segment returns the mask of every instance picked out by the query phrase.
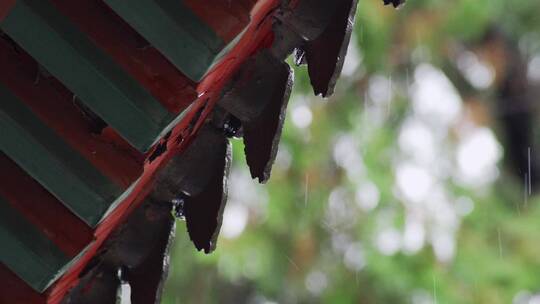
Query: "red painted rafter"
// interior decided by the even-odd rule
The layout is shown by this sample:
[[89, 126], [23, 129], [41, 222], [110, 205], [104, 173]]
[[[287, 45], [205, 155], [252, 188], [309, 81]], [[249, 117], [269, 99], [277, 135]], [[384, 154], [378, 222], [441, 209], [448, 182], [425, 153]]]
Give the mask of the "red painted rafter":
[[109, 130], [103, 135], [93, 134], [81, 111], [75, 106], [72, 93], [54, 78], [40, 74], [37, 63], [28, 55], [21, 50], [16, 51], [6, 40], [0, 39], [0, 82], [7, 87], [25, 103], [40, 119], [97, 168], [101, 172], [123, 188], [128, 188], [142, 173], [142, 155], [118, 136], [114, 136], [114, 131]]
[[198, 0], [185, 0], [183, 3], [188, 7], [201, 19], [213, 29], [217, 35], [227, 43], [233, 40], [249, 23], [249, 13], [254, 3], [246, 6], [246, 4], [235, 1], [211, 0], [202, 1]]
[[2, 263], [0, 263], [0, 282], [2, 282], [0, 289], [0, 303], [13, 303], [36, 304], [41, 304], [46, 302], [46, 295], [37, 293], [33, 289]]
[[81, 220], [73, 215], [67, 208], [36, 181], [4, 154], [0, 152], [0, 191], [0, 195], [8, 201], [12, 208], [18, 211], [30, 222], [46, 235], [52, 241], [69, 257], [74, 257], [80, 253], [92, 240], [92, 229]]
[[1, 0], [0, 3], [0, 21], [2, 21], [8, 14], [11, 9], [15, 4], [17, 0]]
[[89, 0], [50, 0], [59, 11], [66, 16], [100, 48], [110, 56], [146, 89], [168, 110], [173, 113], [179, 113], [192, 103], [197, 98], [195, 88], [196, 84], [187, 78], [178, 70], [160, 53], [118, 16], [105, 4], [101, 1]]

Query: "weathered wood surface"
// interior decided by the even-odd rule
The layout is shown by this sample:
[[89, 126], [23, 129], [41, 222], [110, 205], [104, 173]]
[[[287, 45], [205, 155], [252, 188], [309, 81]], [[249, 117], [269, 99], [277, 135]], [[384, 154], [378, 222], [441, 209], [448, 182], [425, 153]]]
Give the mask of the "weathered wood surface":
[[[53, 246], [56, 252], [44, 265], [54, 265], [41, 272], [73, 263], [59, 281], [47, 290], [47, 298], [29, 290], [13, 275], [13, 269], [0, 268], [0, 278], [9, 278], [11, 284], [5, 284], [0, 291], [2, 301], [10, 297], [29, 303], [58, 303], [113, 302], [120, 282], [115, 271], [127, 267], [126, 277], [137, 290], [132, 293], [132, 300], [147, 302], [158, 299], [167, 266], [162, 265], [170, 245], [172, 224], [171, 209], [187, 220], [188, 233], [196, 248], [208, 253], [215, 249], [226, 201], [228, 171], [231, 161], [229, 137], [243, 137], [247, 162], [253, 177], [264, 183], [268, 180], [278, 147], [292, 81], [292, 72], [284, 61], [293, 51], [301, 55], [298, 63], [307, 63], [314, 92], [325, 97], [331, 95], [342, 68], [354, 18], [356, 0], [323, 1], [319, 0], [245, 0], [227, 4], [219, 0], [200, 1], [138, 0], [127, 6], [123, 1], [111, 0], [98, 4], [90, 0], [73, 1], [61, 0], [20, 0], [3, 2], [0, 8], [0, 48], [6, 68], [0, 74], [2, 131], [0, 160], [13, 167], [14, 183], [28, 186], [30, 197], [2, 186], [0, 192], [11, 218], [2, 220], [2, 237], [24, 254], [30, 254], [34, 247], [24, 242], [37, 236], [42, 247]], [[73, 228], [73, 233], [64, 233], [57, 224], [39, 218], [40, 207], [34, 210], [29, 202], [32, 195], [42, 195], [44, 202], [62, 219], [74, 217], [65, 225]], [[115, 201], [119, 202], [94, 230], [75, 217], [77, 213], [92, 226]], [[49, 284], [28, 275], [34, 289], [41, 290]], [[131, 184], [134, 190], [124, 197], [118, 198]], [[404, 1], [384, 1], [397, 7]]]

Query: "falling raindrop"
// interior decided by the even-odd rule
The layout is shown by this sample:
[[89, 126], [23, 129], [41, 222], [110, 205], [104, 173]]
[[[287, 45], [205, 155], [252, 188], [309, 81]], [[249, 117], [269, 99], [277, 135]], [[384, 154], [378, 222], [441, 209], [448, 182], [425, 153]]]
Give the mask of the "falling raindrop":
[[294, 268], [297, 270], [300, 270], [299, 266], [287, 255], [285, 255], [285, 256], [291, 265], [295, 267]]
[[528, 206], [528, 198], [529, 194], [528, 187], [528, 173], [525, 173], [524, 180], [524, 208], [527, 208]]
[[500, 228], [497, 229], [498, 237], [499, 254], [499, 257], [502, 259], [503, 258], [502, 245], [501, 235]]
[[305, 185], [304, 202], [304, 207], [307, 207], [308, 198], [309, 186], [309, 176], [306, 172], [305, 179]]
[[531, 182], [531, 147], [528, 147], [528, 181], [528, 194], [530, 197], [531, 193], [531, 187], [532, 189]]

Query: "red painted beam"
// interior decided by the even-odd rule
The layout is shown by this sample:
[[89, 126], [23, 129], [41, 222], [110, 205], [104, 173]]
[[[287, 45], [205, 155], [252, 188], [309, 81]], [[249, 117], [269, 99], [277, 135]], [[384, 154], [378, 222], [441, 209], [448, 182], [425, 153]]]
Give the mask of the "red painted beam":
[[227, 43], [231, 42], [234, 38], [246, 28], [249, 23], [251, 7], [247, 7], [243, 4], [236, 1], [210, 0], [203, 1], [197, 0], [184, 0], [184, 4], [192, 10], [192, 11], [215, 31], [217, 35]]
[[256, 4], [260, 1], [256, 0], [237, 0], [236, 2], [243, 6], [249, 11], [251, 12]]
[[[0, 81], [24, 102], [47, 125], [106, 176], [123, 188], [127, 188], [132, 183], [142, 174], [141, 154], [118, 136], [114, 141], [93, 133], [88, 122], [73, 101], [73, 94], [51, 76], [40, 75], [38, 64], [28, 55], [21, 50], [15, 51], [14, 47], [6, 40], [0, 38]], [[120, 150], [118, 146], [124, 147]]]
[[157, 99], [165, 108], [174, 113], [179, 113], [192, 103], [196, 98], [195, 84], [174, 67], [171, 63], [134, 30], [101, 1], [89, 0], [45, 0], [51, 2], [62, 14], [66, 16], [100, 48], [109, 55]]
[[17, 0], [0, 0], [0, 23], [9, 13], [9, 12], [11, 9], [15, 4]]
[[18, 211], [31, 223], [40, 230], [69, 257], [73, 258], [77, 255], [92, 241], [93, 237], [91, 228], [78, 218], [71, 213], [66, 207], [31, 177], [4, 154], [0, 152], [0, 193], [14, 209]]
[[46, 304], [46, 298], [45, 294], [40, 294], [36, 292], [27, 284], [18, 277], [8, 268], [2, 263], [0, 263], [0, 303], [29, 304]]

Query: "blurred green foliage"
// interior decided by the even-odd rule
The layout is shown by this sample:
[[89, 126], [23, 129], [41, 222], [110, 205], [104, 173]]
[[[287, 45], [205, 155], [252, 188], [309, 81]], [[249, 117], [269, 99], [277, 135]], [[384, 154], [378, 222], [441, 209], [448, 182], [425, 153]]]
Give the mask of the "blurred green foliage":
[[[217, 249], [211, 256], [197, 252], [190, 242], [183, 222], [177, 223], [177, 237], [172, 251], [170, 272], [162, 303], [500, 303], [529, 303], [526, 295], [540, 292], [540, 199], [524, 191], [523, 179], [513, 176], [498, 157], [496, 177], [481, 184], [458, 182], [456, 159], [460, 149], [463, 126], [469, 124], [495, 131], [500, 145], [497, 116], [488, 113], [497, 105], [493, 100], [497, 87], [497, 80], [478, 90], [479, 104], [489, 118], [481, 119], [452, 77], [448, 76], [460, 94], [460, 118], [445, 126], [435, 146], [436, 159], [427, 169], [441, 166], [421, 203], [412, 203], [397, 187], [399, 167], [415, 158], [402, 150], [399, 137], [407, 121], [423, 120], [413, 107], [418, 65], [425, 64], [450, 76], [446, 67], [464, 50], [481, 52], [483, 37], [494, 28], [499, 29], [518, 45], [525, 59], [540, 53], [540, 1], [520, 0], [409, 0], [400, 11], [384, 7], [381, 0], [360, 0], [354, 35], [344, 74], [333, 97], [326, 101], [312, 95], [305, 66], [295, 68], [296, 81], [278, 157], [270, 182], [262, 186], [249, 179], [245, 164], [242, 141], [234, 141], [234, 168], [231, 178], [230, 199]], [[377, 78], [389, 86], [387, 90], [377, 89]], [[407, 235], [408, 223], [416, 228]], [[440, 127], [425, 122], [435, 130]], [[410, 219], [421, 218], [417, 223]]]

